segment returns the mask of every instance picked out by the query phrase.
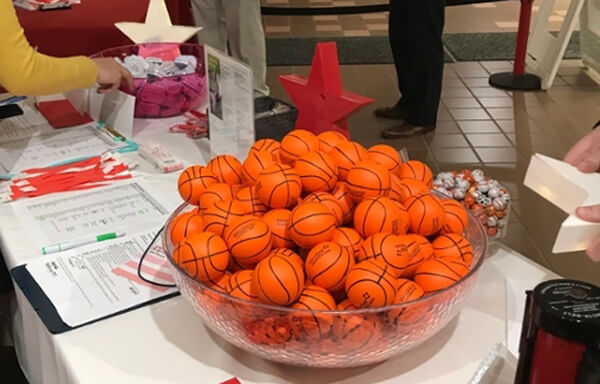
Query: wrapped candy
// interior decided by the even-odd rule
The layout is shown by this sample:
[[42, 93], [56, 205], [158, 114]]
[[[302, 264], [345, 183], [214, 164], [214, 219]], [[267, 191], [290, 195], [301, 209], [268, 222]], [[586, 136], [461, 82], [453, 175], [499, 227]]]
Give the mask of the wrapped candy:
[[445, 188], [449, 190], [455, 187], [455, 183], [454, 179], [450, 178], [451, 179], [446, 179], [442, 180], [442, 186]]
[[500, 196], [500, 189], [494, 186], [490, 186], [490, 188], [487, 193], [490, 198], [496, 198]]
[[444, 187], [437, 187], [436, 190], [440, 193], [447, 197], [452, 198], [452, 194], [449, 190]]
[[477, 184], [477, 190], [478, 190], [483, 193], [487, 193], [489, 191], [490, 187], [487, 181], [482, 181]]
[[465, 197], [466, 192], [462, 189], [455, 188], [453, 191], [453, 198], [457, 200], [463, 200]]
[[467, 181], [463, 179], [459, 179], [457, 178], [455, 182], [455, 187], [464, 191], [465, 191], [470, 187], [470, 183]]
[[494, 216], [496, 212], [495, 207], [494, 209], [493, 205], [487, 205], [485, 208], [486, 214], [489, 216]]
[[505, 211], [503, 210], [495, 210], [495, 216], [499, 219], [501, 219], [505, 217]]
[[502, 198], [496, 198], [492, 200], [492, 204], [495, 210], [503, 210], [506, 208], [507, 204]]
[[474, 170], [473, 170], [471, 174], [472, 174], [472, 178], [473, 178], [475, 182], [481, 182], [485, 180], [484, 172], [482, 170], [478, 169]]
[[476, 202], [484, 207], [484, 208], [492, 205], [492, 199], [491, 199], [485, 195], [481, 195], [480, 197], [476, 198]]
[[476, 189], [471, 191], [470, 190], [470, 195], [477, 201], [479, 198], [483, 196], [483, 193], [480, 191]]
[[497, 227], [498, 223], [498, 219], [494, 216], [489, 216], [487, 219], [487, 223], [485, 224], [489, 227]]
[[486, 230], [488, 236], [493, 236], [497, 235], [498, 231], [498, 227], [488, 227]]

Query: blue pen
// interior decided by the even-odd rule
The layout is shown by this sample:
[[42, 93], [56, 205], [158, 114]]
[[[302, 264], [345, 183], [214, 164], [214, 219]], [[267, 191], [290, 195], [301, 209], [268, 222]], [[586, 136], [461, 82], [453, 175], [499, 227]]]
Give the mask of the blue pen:
[[13, 96], [3, 100], [0, 100], [0, 106], [3, 106], [17, 103], [18, 102], [26, 99], [28, 97], [22, 96]]

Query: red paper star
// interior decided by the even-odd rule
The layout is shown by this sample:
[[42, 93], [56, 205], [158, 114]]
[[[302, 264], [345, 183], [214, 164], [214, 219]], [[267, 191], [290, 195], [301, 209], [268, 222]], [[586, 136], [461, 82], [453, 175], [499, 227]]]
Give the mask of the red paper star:
[[299, 111], [298, 117], [295, 128], [308, 130], [316, 134], [330, 130], [335, 130], [349, 137], [349, 133], [346, 119], [361, 108], [373, 102], [375, 100], [343, 90], [336, 46], [336, 42], [318, 43], [316, 49], [308, 79], [298, 75], [280, 75], [280, 81]]

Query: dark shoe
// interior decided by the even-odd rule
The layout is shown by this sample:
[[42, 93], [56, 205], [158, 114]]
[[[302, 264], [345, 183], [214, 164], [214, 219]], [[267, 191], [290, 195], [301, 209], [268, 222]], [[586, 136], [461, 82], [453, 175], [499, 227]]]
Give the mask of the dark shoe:
[[402, 120], [406, 118], [407, 114], [405, 110], [396, 104], [391, 107], [384, 107], [375, 109], [374, 114], [378, 117], [397, 120]]
[[420, 126], [416, 126], [411, 124], [407, 122], [403, 122], [402, 124], [389, 128], [385, 129], [381, 132], [381, 136], [384, 138], [392, 139], [409, 137], [413, 136], [420, 135], [433, 131], [435, 129], [435, 125]]

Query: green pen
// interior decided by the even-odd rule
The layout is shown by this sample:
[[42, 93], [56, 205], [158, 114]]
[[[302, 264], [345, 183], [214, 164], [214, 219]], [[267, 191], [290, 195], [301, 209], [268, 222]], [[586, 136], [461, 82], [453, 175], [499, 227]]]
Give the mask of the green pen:
[[126, 233], [120, 233], [112, 232], [94, 236], [88, 237], [71, 241], [63, 242], [48, 246], [42, 247], [42, 254], [46, 255], [48, 254], [60, 252], [78, 247], [85, 245], [112, 239], [123, 237]]

